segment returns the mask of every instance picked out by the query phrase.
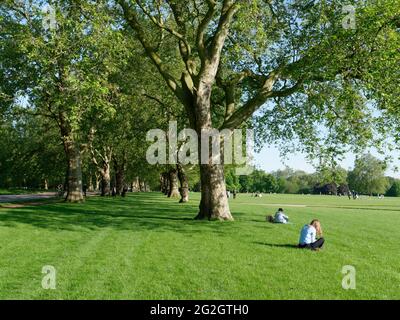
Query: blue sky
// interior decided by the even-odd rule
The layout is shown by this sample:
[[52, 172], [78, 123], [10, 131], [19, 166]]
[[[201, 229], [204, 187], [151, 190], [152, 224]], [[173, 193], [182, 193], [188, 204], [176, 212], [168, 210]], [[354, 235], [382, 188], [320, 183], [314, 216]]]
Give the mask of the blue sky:
[[[275, 147], [264, 147], [261, 152], [254, 155], [255, 157], [254, 161], [257, 167], [267, 172], [276, 171], [274, 170], [283, 169], [288, 166], [294, 169], [302, 170], [310, 173], [315, 171], [313, 165], [308, 162], [304, 154], [298, 153], [294, 153], [286, 157], [289, 159], [284, 159], [280, 157], [279, 150]], [[355, 155], [350, 153], [348, 153], [343, 161], [339, 162], [341, 166], [346, 169], [352, 169], [354, 165]], [[400, 179], [400, 172], [395, 171], [395, 163], [391, 163], [386, 173], [386, 174]], [[382, 160], [384, 157], [375, 150], [370, 150], [371, 154]], [[399, 157], [399, 154], [391, 153], [391, 155]]]

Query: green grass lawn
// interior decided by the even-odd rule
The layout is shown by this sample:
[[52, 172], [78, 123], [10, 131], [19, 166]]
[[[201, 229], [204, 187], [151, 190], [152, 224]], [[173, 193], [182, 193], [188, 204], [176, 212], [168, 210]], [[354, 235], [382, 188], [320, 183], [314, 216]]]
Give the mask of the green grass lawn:
[[[130, 194], [126, 199], [112, 199], [90, 198], [84, 205], [72, 205], [61, 203], [15, 209], [0, 209], [0, 299], [400, 299], [400, 199], [370, 199], [350, 200], [346, 198], [318, 196], [268, 195], [261, 198], [253, 198], [248, 195], [239, 195], [236, 200], [229, 200], [236, 222], [213, 222], [192, 220], [197, 210], [199, 194], [191, 194], [190, 204], [180, 204], [157, 193]], [[321, 220], [327, 243], [323, 251], [315, 252], [294, 248], [298, 240], [300, 228], [314, 218]], [[41, 286], [43, 265], [53, 265], [57, 271], [57, 290], [44, 290]], [[345, 264], [356, 267], [356, 290], [342, 290], [342, 268]], [[274, 213], [278, 207], [283, 207], [293, 222], [289, 225], [273, 225], [265, 222], [265, 215]]]

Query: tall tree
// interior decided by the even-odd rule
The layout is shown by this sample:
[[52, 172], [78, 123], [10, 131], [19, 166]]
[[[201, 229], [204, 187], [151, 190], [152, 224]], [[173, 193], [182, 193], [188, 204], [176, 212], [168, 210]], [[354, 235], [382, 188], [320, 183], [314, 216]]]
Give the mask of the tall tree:
[[[2, 21], [2, 37], [6, 39], [12, 38], [12, 45], [18, 56], [23, 55], [25, 64], [17, 69], [11, 67], [6, 69], [7, 73], [11, 74], [10, 79], [28, 79], [28, 81], [19, 81], [10, 95], [14, 99], [21, 95], [28, 101], [27, 110], [33, 114], [51, 119], [58, 127], [67, 162], [67, 202], [78, 202], [83, 200], [82, 187], [82, 154], [87, 148], [87, 133], [81, 131], [84, 114], [90, 110], [96, 110], [99, 117], [108, 112], [111, 107], [109, 101], [111, 89], [106, 79], [121, 59], [120, 50], [119, 31], [113, 27], [114, 21], [107, 12], [107, 1], [94, 3], [89, 1], [23, 1], [5, 0], [0, 5]], [[42, 9], [48, 7], [47, 12]]]
[[400, 197], [400, 181], [396, 179], [392, 184], [391, 186], [386, 193], [387, 196], [394, 197]]
[[349, 185], [351, 189], [363, 194], [371, 195], [376, 194], [384, 194], [388, 187], [388, 181], [385, 176], [386, 164], [370, 154], [366, 154], [356, 159], [354, 169], [349, 173], [348, 178]]
[[0, 186], [5, 187], [34, 188], [54, 188], [58, 185], [64, 183], [65, 177], [65, 170], [64, 168], [65, 158], [62, 147], [59, 141], [58, 129], [52, 121], [24, 113], [20, 113], [16, 111], [17, 107], [15, 105], [13, 114], [8, 115], [4, 118], [4, 122], [0, 126]]
[[[357, 7], [357, 30], [352, 30], [343, 22], [346, 17], [342, 9], [349, 1], [316, 1], [311, 3], [298, 0], [286, 1], [235, 1], [231, 0], [189, 1], [167, 0], [163, 1], [119, 0], [125, 19], [142, 45], [147, 56], [151, 60], [170, 89], [185, 108], [191, 126], [199, 133], [216, 128], [237, 129], [258, 110], [264, 106], [264, 114], [258, 121], [272, 139], [287, 138], [292, 141], [296, 136], [307, 145], [307, 151], [313, 152], [315, 139], [320, 136], [316, 124], [324, 124], [328, 129], [328, 139], [344, 144], [355, 143], [371, 137], [368, 120], [371, 114], [362, 93], [369, 89], [363, 86], [366, 78], [380, 78], [375, 72], [373, 59], [364, 64], [371, 48], [378, 50], [372, 36], [365, 38], [362, 34], [369, 33], [379, 37], [382, 25], [394, 26], [389, 23], [391, 16], [385, 14], [378, 24], [370, 24], [370, 18], [378, 13], [382, 5], [374, 1], [364, 1], [362, 7]], [[200, 164], [201, 178], [201, 201], [198, 219], [232, 220], [225, 192], [223, 164], [213, 164], [210, 159], [209, 164]], [[174, 41], [179, 52], [180, 66], [176, 64], [177, 58], [172, 51], [165, 55], [157, 49], [163, 45], [164, 38]], [[385, 2], [385, 13], [392, 12], [395, 16], [400, 10], [394, 0]], [[214, 97], [223, 93], [224, 104], [216, 103]]]
[[331, 162], [330, 164], [321, 164], [317, 169], [317, 179], [319, 184], [322, 185], [330, 183], [334, 183], [338, 186], [347, 182], [347, 176], [348, 174], [346, 170], [340, 166], [335, 162]]

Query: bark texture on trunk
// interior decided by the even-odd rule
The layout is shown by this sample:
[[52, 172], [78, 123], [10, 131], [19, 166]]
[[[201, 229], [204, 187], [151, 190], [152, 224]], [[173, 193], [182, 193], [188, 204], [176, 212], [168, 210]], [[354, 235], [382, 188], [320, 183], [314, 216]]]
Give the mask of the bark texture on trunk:
[[[97, 168], [101, 181], [100, 185], [101, 189], [101, 196], [109, 196], [111, 192], [111, 175], [110, 170], [112, 157], [113, 151], [112, 153], [112, 148], [108, 147], [104, 147], [102, 153], [92, 147], [91, 148], [92, 162]], [[99, 162], [96, 157], [99, 156], [101, 160]], [[96, 177], [97, 179], [97, 174]]]
[[117, 195], [121, 195], [123, 191], [124, 187], [125, 173], [123, 170], [119, 171], [120, 170], [116, 171], [116, 193]]
[[82, 168], [81, 155], [80, 148], [74, 139], [72, 132], [65, 119], [65, 115], [61, 112], [59, 115], [59, 126], [63, 144], [64, 150], [66, 156], [67, 162], [67, 170], [64, 188], [67, 192], [65, 200], [67, 202], [80, 202], [84, 201], [82, 186]]
[[[196, 130], [199, 137], [199, 141], [198, 145], [199, 151], [201, 186], [201, 199], [199, 208], [199, 212], [195, 219], [222, 220], [234, 220], [231, 214], [227, 197], [226, 190], [224, 172], [223, 158], [221, 155], [221, 164], [212, 164], [212, 148], [209, 148], [208, 163], [202, 163], [202, 152], [206, 148], [202, 148], [202, 141], [201, 136], [203, 131], [208, 131], [213, 129], [211, 117], [211, 107], [210, 98], [212, 90], [212, 81], [209, 80], [200, 82], [195, 102], [195, 108], [197, 111], [198, 116], [196, 120]], [[207, 155], [203, 155], [205, 159], [207, 159]]]
[[100, 174], [96, 173], [95, 176], [96, 182], [95, 186], [95, 190], [98, 191], [100, 190], [101, 177]]
[[103, 165], [102, 169], [100, 170], [101, 176], [101, 196], [109, 196], [111, 191], [111, 182], [110, 171], [110, 167], [109, 163], [104, 162]]
[[84, 200], [82, 188], [82, 179], [81, 158], [80, 151], [73, 141], [69, 140], [65, 142], [65, 147], [68, 164], [67, 189], [67, 195], [65, 201], [68, 202], [81, 202]]
[[160, 173], [160, 189], [161, 193], [163, 193], [164, 195], [165, 191], [165, 187], [164, 174], [162, 173]]
[[199, 208], [199, 213], [195, 219], [222, 220], [234, 220], [230, 212], [226, 191], [224, 175], [224, 169], [223, 165], [219, 164], [214, 165], [210, 164], [200, 164], [201, 186], [201, 200]]
[[163, 172], [161, 175], [161, 190], [164, 195], [168, 195], [169, 193], [169, 173], [167, 172]]
[[139, 191], [142, 192], [146, 192], [146, 184], [144, 180], [142, 180], [139, 176], [138, 180], [139, 178], [138, 182], [139, 180]]
[[122, 195], [123, 191], [125, 188], [125, 183], [126, 167], [127, 161], [125, 153], [123, 153], [122, 157], [118, 158], [115, 156], [113, 159], [115, 174], [115, 180], [116, 194], [118, 195]]
[[180, 184], [180, 186], [179, 191], [181, 196], [180, 203], [185, 203], [189, 201], [189, 186], [187, 177], [182, 166], [183, 165], [177, 164], [178, 177]]
[[159, 176], [160, 187], [160, 191], [163, 192], [163, 178], [161, 173]]
[[180, 193], [179, 192], [178, 183], [177, 170], [175, 169], [171, 169], [169, 172], [169, 190], [168, 197], [172, 198], [179, 197]]
[[88, 191], [93, 192], [94, 190], [93, 182], [93, 178], [91, 174], [89, 177], [89, 180]]
[[136, 177], [134, 181], [132, 183], [132, 192], [139, 192], [140, 190], [140, 186], [139, 177]]

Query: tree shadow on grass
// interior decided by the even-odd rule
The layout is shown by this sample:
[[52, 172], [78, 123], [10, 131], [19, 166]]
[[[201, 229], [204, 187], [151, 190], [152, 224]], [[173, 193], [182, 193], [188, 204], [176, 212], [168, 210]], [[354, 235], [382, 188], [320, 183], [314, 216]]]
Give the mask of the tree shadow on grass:
[[299, 248], [298, 245], [292, 244], [274, 244], [262, 242], [252, 242], [255, 244], [262, 245], [270, 247], [288, 248], [294, 249], [293, 248], [297, 249]]
[[156, 194], [132, 195], [124, 199], [116, 198], [90, 198], [83, 204], [67, 204], [63, 203], [33, 207], [27, 207], [0, 211], [0, 226], [15, 226], [15, 224], [25, 224], [41, 228], [53, 230], [82, 231], [82, 229], [93, 230], [104, 228], [111, 228], [119, 230], [127, 230], [135, 232], [147, 230], [171, 231], [188, 234], [193, 234], [199, 232], [208, 232], [220, 235], [231, 232], [233, 225], [229, 223], [223, 223], [193, 220], [198, 210], [198, 201], [188, 204], [181, 204], [170, 199], [164, 198], [160, 202], [160, 196]]

